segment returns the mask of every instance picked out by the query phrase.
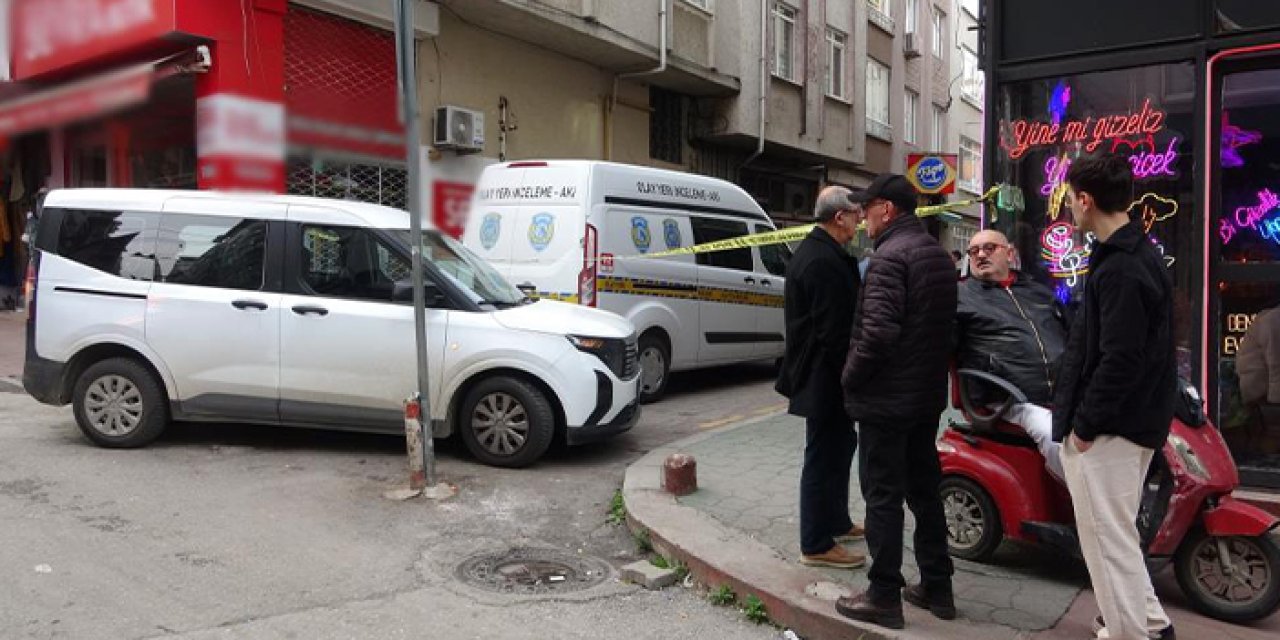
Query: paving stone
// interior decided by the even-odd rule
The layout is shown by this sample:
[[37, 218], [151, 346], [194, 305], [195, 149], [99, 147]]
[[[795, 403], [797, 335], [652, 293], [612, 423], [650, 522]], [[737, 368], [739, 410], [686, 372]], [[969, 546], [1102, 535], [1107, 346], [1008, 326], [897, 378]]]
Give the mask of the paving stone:
[[624, 566], [621, 571], [622, 581], [639, 585], [649, 590], [658, 590], [673, 585], [679, 578], [674, 570], [656, 567], [647, 560], [642, 560]]

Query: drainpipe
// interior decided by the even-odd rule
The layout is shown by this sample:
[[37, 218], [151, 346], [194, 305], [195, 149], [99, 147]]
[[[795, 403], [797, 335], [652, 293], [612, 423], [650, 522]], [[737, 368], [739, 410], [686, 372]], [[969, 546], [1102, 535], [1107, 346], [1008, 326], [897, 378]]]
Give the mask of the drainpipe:
[[623, 78], [632, 78], [660, 74], [666, 70], [668, 62], [668, 23], [670, 0], [660, 0], [659, 19], [659, 45], [660, 55], [658, 67], [645, 71], [625, 73], [614, 75], [611, 92], [606, 111], [607, 120], [605, 146], [605, 160], [612, 160], [613, 142], [612, 130], [613, 126], [613, 116], [616, 109], [619, 80]]
[[769, 83], [768, 72], [768, 51], [767, 30], [769, 19], [769, 13], [768, 8], [769, 0], [761, 0], [760, 5], [761, 14], [760, 31], [760, 48], [759, 71], [760, 80], [759, 113], [759, 126], [757, 147], [754, 153], [738, 166], [739, 171], [764, 153], [765, 141], [767, 106], [767, 99]]

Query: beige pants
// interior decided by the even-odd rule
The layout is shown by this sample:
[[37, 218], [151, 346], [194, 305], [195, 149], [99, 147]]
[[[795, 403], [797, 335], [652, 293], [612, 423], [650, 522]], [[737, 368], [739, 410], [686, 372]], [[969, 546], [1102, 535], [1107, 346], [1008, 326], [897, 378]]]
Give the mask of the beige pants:
[[1112, 640], [1146, 640], [1171, 623], [1155, 594], [1147, 571], [1136, 525], [1145, 476], [1154, 453], [1121, 437], [1099, 436], [1087, 453], [1080, 453], [1069, 440], [1062, 447], [1061, 454], [1067, 485], [1071, 493], [1081, 547], [1105, 626], [1096, 638]]

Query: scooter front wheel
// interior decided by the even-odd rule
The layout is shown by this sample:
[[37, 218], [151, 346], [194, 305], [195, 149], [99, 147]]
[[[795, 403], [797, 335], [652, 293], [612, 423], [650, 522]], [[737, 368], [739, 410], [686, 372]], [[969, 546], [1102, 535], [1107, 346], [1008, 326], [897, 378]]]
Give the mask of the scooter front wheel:
[[1251, 536], [1210, 537], [1203, 530], [1194, 529], [1180, 546], [1175, 559], [1175, 573], [1180, 586], [1194, 607], [1207, 616], [1233, 623], [1245, 623], [1268, 616], [1280, 607], [1280, 547], [1274, 534]]
[[946, 476], [941, 482], [940, 493], [947, 525], [947, 542], [950, 555], [964, 559], [980, 562], [988, 561], [1003, 541], [1003, 528], [998, 510], [989, 494], [980, 486], [969, 479], [956, 476]]

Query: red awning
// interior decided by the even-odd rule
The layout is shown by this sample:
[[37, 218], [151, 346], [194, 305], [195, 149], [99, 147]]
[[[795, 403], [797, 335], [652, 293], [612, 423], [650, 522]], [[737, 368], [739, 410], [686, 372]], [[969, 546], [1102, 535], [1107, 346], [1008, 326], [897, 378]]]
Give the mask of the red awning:
[[10, 101], [0, 103], [0, 137], [8, 137], [31, 131], [57, 127], [88, 119], [146, 102], [156, 75], [156, 64], [149, 63], [65, 84], [54, 88], [23, 95]]

